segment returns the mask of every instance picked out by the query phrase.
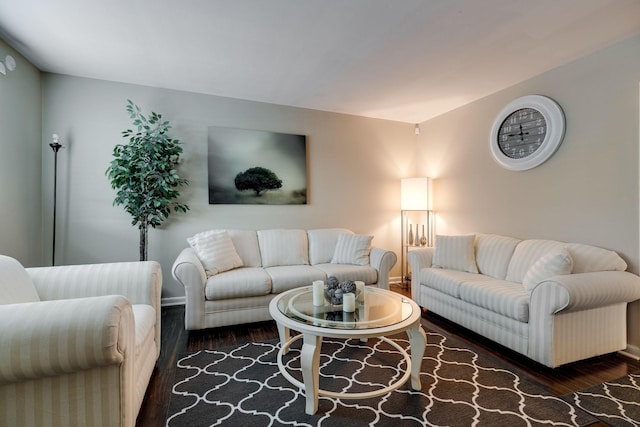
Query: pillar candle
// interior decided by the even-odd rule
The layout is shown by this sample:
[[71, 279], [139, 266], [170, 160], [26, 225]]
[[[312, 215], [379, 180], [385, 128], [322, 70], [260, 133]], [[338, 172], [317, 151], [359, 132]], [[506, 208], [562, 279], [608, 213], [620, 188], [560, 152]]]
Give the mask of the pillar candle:
[[316, 306], [320, 306], [324, 305], [324, 282], [319, 280], [318, 281], [314, 281], [312, 285], [313, 287], [313, 305]]
[[355, 310], [355, 294], [351, 293], [347, 293], [343, 294], [343, 311], [348, 312], [354, 312]]

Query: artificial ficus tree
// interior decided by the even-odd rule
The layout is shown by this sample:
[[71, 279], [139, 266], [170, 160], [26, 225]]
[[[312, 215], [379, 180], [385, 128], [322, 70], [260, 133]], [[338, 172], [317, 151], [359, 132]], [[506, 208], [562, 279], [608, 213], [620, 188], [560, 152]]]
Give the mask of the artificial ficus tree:
[[132, 225], [138, 226], [140, 234], [139, 248], [141, 261], [147, 260], [148, 227], [156, 227], [169, 217], [171, 211], [184, 212], [190, 210], [188, 206], [175, 200], [180, 196], [178, 188], [189, 184], [187, 180], [179, 176], [176, 168], [183, 150], [179, 141], [170, 137], [167, 133], [171, 127], [168, 121], [163, 121], [161, 115], [154, 112], [147, 116], [143, 115], [140, 108], [129, 99], [126, 108], [136, 130], [128, 129], [122, 132], [122, 136], [128, 139], [128, 143], [116, 145], [113, 150], [113, 158], [106, 172], [112, 186], [117, 192], [113, 205], [123, 205], [125, 210], [132, 218]]

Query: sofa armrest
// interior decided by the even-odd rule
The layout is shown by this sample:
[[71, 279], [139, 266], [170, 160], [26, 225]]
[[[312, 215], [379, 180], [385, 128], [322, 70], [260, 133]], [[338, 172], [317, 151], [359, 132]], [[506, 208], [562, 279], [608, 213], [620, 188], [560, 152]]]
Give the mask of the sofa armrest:
[[189, 247], [182, 250], [175, 261], [172, 268], [172, 274], [175, 280], [184, 286], [186, 299], [185, 310], [185, 327], [187, 330], [198, 329], [202, 329], [206, 326], [202, 324], [204, 318], [205, 302], [205, 285], [207, 280], [207, 276], [203, 266], [193, 249]]
[[423, 248], [418, 248], [407, 251], [407, 260], [409, 264], [412, 275], [411, 297], [417, 304], [421, 305], [419, 293], [420, 291], [419, 282], [419, 274], [422, 269], [431, 267], [432, 263], [432, 258], [435, 251], [435, 247], [425, 247]]
[[546, 314], [553, 314], [561, 312], [573, 312], [622, 303], [628, 303], [640, 299], [640, 277], [629, 272], [617, 271], [603, 271], [555, 276], [536, 285], [532, 291], [531, 298], [532, 310], [542, 310]]
[[372, 247], [370, 253], [370, 263], [372, 267], [376, 269], [378, 273], [377, 286], [383, 289], [389, 289], [389, 276], [391, 270], [397, 261], [397, 256], [394, 252], [384, 249], [376, 247]]
[[430, 268], [432, 265], [432, 258], [435, 251], [435, 247], [427, 247], [423, 248], [412, 249], [407, 252], [407, 258], [412, 272], [416, 273], [420, 272], [424, 268]]
[[[128, 354], [134, 355], [135, 349], [135, 330], [133, 313], [131, 305], [127, 299], [121, 296], [113, 295], [87, 298], [4, 305], [0, 305], [0, 322], [2, 329], [0, 336], [0, 385], [15, 382], [45, 377], [60, 375], [112, 364], [123, 364]], [[129, 362], [131, 371], [128, 375], [133, 376], [133, 362]]]

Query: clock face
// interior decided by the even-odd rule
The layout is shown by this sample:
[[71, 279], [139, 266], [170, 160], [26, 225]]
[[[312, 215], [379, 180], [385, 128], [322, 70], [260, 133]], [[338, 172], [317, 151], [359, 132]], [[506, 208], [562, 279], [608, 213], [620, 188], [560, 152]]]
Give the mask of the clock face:
[[565, 127], [565, 120], [563, 111], [557, 103], [551, 99], [540, 95], [530, 95], [515, 99], [502, 109], [496, 118], [492, 127], [489, 140], [491, 153], [498, 164], [507, 169], [515, 171], [527, 170], [538, 166], [543, 163], [553, 155], [563, 140]]
[[540, 147], [545, 139], [547, 131], [547, 125], [544, 117], [541, 112], [532, 108], [523, 108], [512, 113], [504, 120], [499, 129], [498, 138], [497, 142], [501, 152], [506, 156], [513, 159], [521, 159], [533, 155]]

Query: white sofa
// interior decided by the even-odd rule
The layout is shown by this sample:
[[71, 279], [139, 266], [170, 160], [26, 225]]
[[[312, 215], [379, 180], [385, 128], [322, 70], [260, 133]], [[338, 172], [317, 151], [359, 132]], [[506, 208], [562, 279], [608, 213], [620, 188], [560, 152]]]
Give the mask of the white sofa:
[[160, 298], [162, 279], [160, 264], [153, 262], [138, 262], [32, 268], [26, 269], [14, 258], [0, 256], [0, 406], [0, 426], [77, 426], [134, 427], [151, 376], [160, 352]]
[[331, 275], [341, 280], [361, 280], [366, 284], [388, 289], [390, 269], [396, 264], [397, 257], [394, 252], [371, 246], [372, 236], [355, 235], [351, 230], [339, 228], [309, 230], [294, 229], [250, 230], [213, 230], [201, 233], [188, 239], [190, 246], [181, 252], [174, 263], [172, 270], [173, 277], [185, 287], [185, 329], [192, 330], [271, 320], [268, 309], [269, 303], [276, 294], [297, 287], [309, 285], [315, 280], [325, 280]]
[[578, 360], [625, 349], [627, 345], [627, 304], [640, 298], [640, 277], [625, 271], [628, 264], [615, 252], [587, 245], [546, 240], [521, 240], [506, 236], [479, 234], [463, 236], [436, 236], [436, 247], [411, 250], [408, 257], [413, 276], [412, 297], [420, 306], [478, 333], [549, 367], [555, 367]]

